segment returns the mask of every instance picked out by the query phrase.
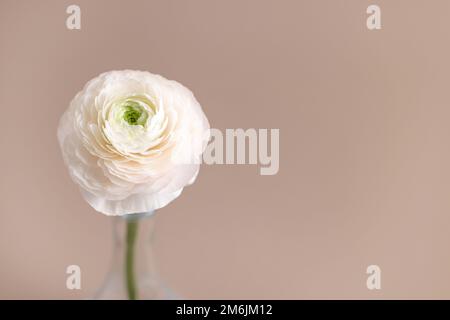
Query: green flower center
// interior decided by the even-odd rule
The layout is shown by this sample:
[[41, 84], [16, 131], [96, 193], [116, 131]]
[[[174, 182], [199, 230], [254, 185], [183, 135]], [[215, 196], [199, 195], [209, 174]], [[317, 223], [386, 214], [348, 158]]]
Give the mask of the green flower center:
[[133, 125], [135, 125], [140, 117], [142, 113], [140, 110], [137, 110], [131, 107], [127, 107], [125, 112], [124, 115], [124, 120], [128, 122], [128, 124]]
[[130, 125], [145, 125], [148, 115], [146, 111], [139, 103], [132, 101], [127, 101], [125, 105], [123, 107], [122, 116], [125, 121]]

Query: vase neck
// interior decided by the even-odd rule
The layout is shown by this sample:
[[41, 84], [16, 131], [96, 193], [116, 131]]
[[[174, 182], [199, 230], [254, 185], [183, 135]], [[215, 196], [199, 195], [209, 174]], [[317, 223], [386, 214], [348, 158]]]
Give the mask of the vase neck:
[[133, 242], [134, 270], [139, 275], [153, 276], [155, 272], [155, 267], [152, 249], [154, 234], [154, 218], [152, 214], [134, 214], [121, 217], [115, 217], [113, 222], [114, 242], [114, 268], [121, 271], [124, 267], [124, 261], [126, 261], [127, 249], [127, 243]]
[[154, 257], [152, 251], [152, 245], [154, 234], [154, 218], [152, 214], [135, 214], [122, 217], [117, 217], [113, 218], [114, 249], [112, 265], [109, 273], [103, 285], [95, 296], [99, 299], [162, 299], [175, 298], [176, 296], [162, 284], [156, 271]]

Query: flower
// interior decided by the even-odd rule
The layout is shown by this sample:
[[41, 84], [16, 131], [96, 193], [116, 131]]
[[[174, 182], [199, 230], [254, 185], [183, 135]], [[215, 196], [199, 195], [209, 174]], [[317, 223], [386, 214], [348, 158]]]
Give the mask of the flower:
[[209, 139], [209, 123], [199, 104], [190, 90], [175, 81], [168, 80], [161, 76], [141, 71], [124, 70], [107, 72], [89, 81], [82, 90], [73, 99], [61, 118], [58, 129], [58, 138], [65, 163], [74, 182], [79, 185], [84, 199], [96, 210], [108, 215], [121, 215], [135, 213], [150, 212], [165, 206], [180, 195], [184, 187], [194, 182], [198, 173], [201, 156]]

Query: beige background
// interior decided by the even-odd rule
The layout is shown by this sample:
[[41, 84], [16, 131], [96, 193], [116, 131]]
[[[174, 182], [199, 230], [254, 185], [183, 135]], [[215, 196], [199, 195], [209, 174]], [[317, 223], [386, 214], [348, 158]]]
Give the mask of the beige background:
[[[1, 143], [0, 218], [0, 298], [88, 298], [100, 284], [109, 264], [111, 246], [109, 218], [97, 213], [85, 203], [64, 168], [56, 138], [56, 125], [70, 100], [86, 81], [106, 70], [130, 68], [148, 70], [179, 81], [194, 91], [214, 128], [281, 128], [280, 172], [275, 176], [259, 176], [257, 166], [204, 166], [196, 184], [186, 189], [182, 196], [157, 214], [156, 254], [160, 271], [170, 286], [187, 298], [450, 298], [450, 82], [450, 1], [418, 1], [307, 0], [303, 1], [218, 0], [166, 1], [0, 1], [0, 139]], [[65, 267], [71, 263], [82, 266], [82, 291], [70, 291], [65, 288]], [[66, 6], [75, 3], [82, 7], [82, 31], [70, 31], [65, 28]], [[365, 268], [371, 263], [382, 267], [382, 291], [367, 291]], [[366, 30], [366, 7], [375, 2], [382, 8], [382, 31]]]

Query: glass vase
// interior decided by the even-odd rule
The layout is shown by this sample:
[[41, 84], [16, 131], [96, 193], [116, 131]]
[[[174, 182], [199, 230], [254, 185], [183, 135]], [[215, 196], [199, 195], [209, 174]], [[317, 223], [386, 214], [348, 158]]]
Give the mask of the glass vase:
[[154, 229], [154, 221], [153, 212], [145, 213], [127, 215], [119, 217], [113, 217], [113, 233], [114, 249], [111, 268], [103, 284], [95, 295], [94, 299], [130, 300], [177, 299], [176, 295], [163, 284], [157, 273], [152, 248]]

